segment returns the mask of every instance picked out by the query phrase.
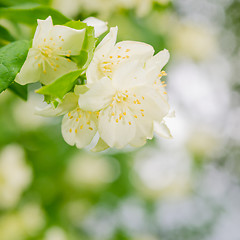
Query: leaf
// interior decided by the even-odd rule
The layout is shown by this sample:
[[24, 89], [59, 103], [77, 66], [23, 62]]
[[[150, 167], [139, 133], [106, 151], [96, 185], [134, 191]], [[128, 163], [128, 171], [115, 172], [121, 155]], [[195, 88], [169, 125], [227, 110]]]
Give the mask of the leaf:
[[80, 55], [76, 56], [72, 56], [72, 59], [77, 63], [79, 68], [84, 69], [86, 69], [91, 61], [93, 56], [94, 51], [96, 46], [97, 38], [95, 38], [95, 32], [93, 27], [91, 26], [87, 26], [87, 24], [80, 21], [71, 21], [67, 23], [64, 25], [75, 29], [81, 29], [86, 28], [85, 38]]
[[51, 16], [54, 24], [63, 24], [69, 21], [70, 19], [65, 16], [58, 11], [49, 7], [33, 4], [35, 5], [28, 6], [14, 7], [4, 8], [0, 8], [0, 18], [5, 18], [9, 20], [11, 20], [18, 23], [24, 23], [30, 25], [37, 25], [37, 19], [45, 19], [49, 16]]
[[47, 95], [58, 98], [62, 99], [66, 93], [70, 91], [72, 89], [76, 82], [76, 80], [82, 72], [82, 70], [78, 70], [66, 74], [59, 78], [51, 84], [44, 86], [36, 91], [37, 93]]
[[49, 4], [50, 0], [0, 0], [0, 4], [4, 6], [11, 6], [23, 4], [30, 3], [28, 2], [34, 3], [43, 4], [41, 5]]
[[1, 47], [8, 44], [13, 41], [15, 41], [14, 37], [12, 36], [11, 35], [8, 31], [8, 30], [4, 28], [4, 27], [0, 25], [0, 47]]
[[30, 41], [22, 40], [18, 41], [16, 41], [5, 46], [1, 48], [0, 49], [0, 93], [6, 89], [11, 85], [15, 78], [17, 73], [19, 72], [27, 56], [28, 50], [30, 46]]
[[23, 86], [15, 82], [9, 86], [9, 89], [14, 92], [14, 93], [20, 97], [24, 100], [27, 101], [28, 97], [28, 85], [23, 85]]

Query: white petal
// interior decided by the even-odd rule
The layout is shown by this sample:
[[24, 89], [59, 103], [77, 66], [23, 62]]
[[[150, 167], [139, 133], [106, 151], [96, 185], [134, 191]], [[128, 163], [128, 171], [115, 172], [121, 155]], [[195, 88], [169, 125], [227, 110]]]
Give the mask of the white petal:
[[66, 26], [54, 25], [51, 32], [51, 37], [54, 38], [53, 41], [56, 41], [56, 46], [60, 47], [62, 49], [59, 51], [61, 56], [61, 54], [77, 55], [79, 54], [82, 48], [82, 45], [85, 38], [85, 29], [77, 30]]
[[124, 147], [125, 146], [132, 140], [135, 135], [136, 130], [136, 126], [134, 120], [132, 116], [128, 110], [126, 112], [126, 116], [122, 116], [121, 120], [116, 120], [116, 116], [112, 116], [112, 111], [111, 107], [101, 111], [99, 117], [99, 125], [98, 127], [99, 133], [101, 137], [110, 147], [114, 147], [119, 149]]
[[139, 116], [138, 120], [134, 121], [136, 122], [136, 133], [133, 140], [130, 143], [131, 146], [135, 147], [139, 147], [143, 146], [146, 142], [147, 139], [152, 139], [153, 137], [153, 121], [142, 118]]
[[73, 111], [68, 114], [65, 115], [62, 122], [62, 134], [64, 139], [68, 144], [72, 146], [76, 144], [77, 148], [82, 148], [90, 144], [97, 131], [96, 116], [96, 114], [92, 113], [90, 114], [84, 111], [82, 111], [78, 109]]
[[86, 19], [82, 21], [87, 24], [89, 26], [93, 26], [95, 31], [95, 37], [97, 37], [101, 35], [102, 34], [107, 31], [108, 27], [107, 26], [107, 22], [105, 22], [97, 18], [93, 17], [89, 17]]
[[44, 41], [44, 38], [47, 38], [49, 35], [52, 29], [53, 25], [51, 16], [50, 16], [45, 20], [41, 20], [39, 19], [37, 20], [38, 24], [33, 40], [33, 45], [31, 45], [35, 48], [37, 48], [40, 43], [41, 45]]
[[161, 51], [151, 58], [146, 62], [146, 69], [150, 68], [154, 68], [153, 67], [158, 69], [160, 73], [161, 70], [167, 63], [169, 61], [170, 55], [168, 50], [165, 49]]
[[15, 81], [20, 84], [23, 85], [30, 83], [36, 82], [40, 80], [41, 70], [38, 66], [39, 60], [34, 58], [37, 54], [37, 52], [35, 49], [31, 48], [28, 53], [26, 60], [23, 65], [20, 71], [16, 76]]
[[158, 123], [160, 122], [154, 122], [154, 131], [160, 136], [164, 138], [171, 139], [172, 137], [171, 133], [169, 129], [165, 123], [164, 122]]
[[116, 55], [122, 57], [118, 59], [121, 61], [122, 59], [126, 61], [126, 60], [130, 61], [134, 59], [138, 59], [144, 62], [148, 59], [152, 57], [154, 53], [154, 50], [152, 46], [148, 44], [142, 42], [132, 41], [123, 41], [118, 43], [117, 43], [114, 48], [113, 52], [111, 52], [112, 55]]
[[[53, 82], [57, 79], [66, 74], [72, 71], [74, 71], [78, 69], [77, 65], [75, 62], [71, 61], [64, 57], [58, 57], [58, 60], [56, 60], [52, 61], [54, 65], [55, 66], [52, 66], [48, 63], [45, 60], [45, 71], [46, 71], [45, 73], [43, 67], [41, 73], [39, 81], [46, 85], [47, 85]], [[55, 67], [57, 65], [60, 67]]]
[[41, 108], [36, 108], [36, 110], [35, 114], [42, 116], [49, 117], [59, 116], [65, 114], [70, 111], [75, 110], [78, 105], [78, 96], [71, 92], [65, 95], [62, 102], [58, 104], [59, 105], [55, 108], [53, 105], [49, 104], [46, 108], [40, 109]]
[[90, 86], [89, 87], [89, 91], [85, 92], [87, 93], [81, 94], [79, 96], [79, 105], [81, 109], [88, 111], [97, 111], [102, 109], [108, 106], [112, 100], [112, 96], [113, 97], [115, 93], [115, 89], [112, 87], [112, 83], [110, 79], [106, 77], [105, 77]]
[[106, 55], [111, 51], [114, 46], [116, 42], [117, 37], [118, 27], [113, 27], [109, 29], [111, 30], [110, 31], [99, 44], [96, 49], [95, 53], [99, 56], [103, 54], [107, 54]]
[[103, 60], [105, 58], [102, 56], [107, 56], [112, 50], [116, 42], [118, 28], [116, 27], [112, 28], [111, 27], [110, 31], [101, 42], [100, 42], [95, 51], [94, 56], [86, 72], [87, 80], [88, 83], [92, 83], [97, 81], [103, 77], [104, 76], [102, 72], [100, 71], [99, 70], [99, 66]]
[[168, 114], [169, 110], [169, 105], [167, 102], [158, 91], [151, 86], [147, 85], [135, 88], [135, 93], [140, 102], [140, 104], [131, 104], [131, 107], [132, 111], [138, 111], [139, 109], [143, 109], [144, 111], [144, 115], [148, 118], [155, 120], [162, 121], [163, 117], [164, 117]]
[[113, 85], [116, 89], [121, 90], [127, 89], [131, 88], [135, 86], [142, 85], [142, 82], [138, 76], [142, 68], [142, 63], [138, 60], [132, 60], [134, 61], [127, 62], [123, 64], [117, 69], [115, 71], [113, 74], [112, 79]]
[[109, 148], [109, 147], [100, 137], [98, 141], [98, 142], [95, 147], [90, 150], [93, 152], [100, 152], [105, 150]]

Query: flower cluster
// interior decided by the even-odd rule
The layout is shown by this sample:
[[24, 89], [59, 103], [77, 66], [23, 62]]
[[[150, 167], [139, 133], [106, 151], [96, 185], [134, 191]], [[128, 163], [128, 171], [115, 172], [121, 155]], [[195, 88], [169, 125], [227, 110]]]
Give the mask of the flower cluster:
[[[120, 149], [128, 145], [135, 147], [143, 146], [147, 139], [152, 139], [154, 131], [163, 137], [171, 138], [170, 132], [163, 119], [169, 114], [169, 107], [166, 90], [166, 84], [161, 78], [167, 74], [162, 69], [169, 60], [169, 53], [166, 49], [154, 55], [153, 47], [144, 43], [133, 41], [124, 41], [116, 43], [118, 28], [113, 27], [96, 48], [91, 59], [88, 53], [88, 65], [83, 68], [79, 66], [79, 57], [81, 59], [86, 39], [86, 28], [76, 29], [66, 26], [53, 25], [50, 17], [45, 20], [39, 20], [32, 47], [29, 51], [27, 59], [15, 81], [21, 84], [39, 81], [51, 90], [63, 91], [69, 79], [69, 74], [80, 70], [82, 82], [75, 81], [71, 89], [65, 93], [62, 98], [52, 97], [58, 95], [54, 93], [45, 109], [39, 109], [37, 113], [44, 116], [57, 116], [64, 115], [62, 123], [62, 135], [67, 143], [82, 148], [90, 144], [96, 135], [99, 139], [93, 151], [100, 151], [109, 147]], [[106, 24], [99, 20], [92, 18], [85, 21], [88, 25], [94, 26], [95, 32], [95, 37], [106, 31]], [[41, 91], [38, 93], [50, 94]]]

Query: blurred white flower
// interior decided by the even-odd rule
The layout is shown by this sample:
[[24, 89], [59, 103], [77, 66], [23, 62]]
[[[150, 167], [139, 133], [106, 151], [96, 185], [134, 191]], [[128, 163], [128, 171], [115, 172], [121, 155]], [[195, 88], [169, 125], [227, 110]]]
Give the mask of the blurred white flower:
[[37, 116], [35, 113], [35, 107], [41, 104], [43, 100], [43, 96], [32, 93], [29, 93], [27, 102], [23, 101], [19, 98], [15, 101], [13, 109], [13, 116], [18, 127], [19, 127], [24, 130], [32, 130], [37, 128], [49, 122], [49, 119], [43, 118], [45, 117]]
[[36, 204], [25, 204], [24, 206], [17, 211], [12, 213], [4, 213], [1, 215], [0, 222], [0, 234], [1, 240], [24, 240], [28, 238], [28, 237], [32, 237], [31, 238], [35, 236], [41, 231], [44, 226], [45, 222], [44, 214], [41, 208]]
[[72, 55], [79, 55], [85, 36], [85, 29], [78, 30], [64, 26], [58, 25], [53, 26], [52, 19], [53, 18], [49, 17], [45, 20], [38, 20], [38, 26], [35, 33], [31, 49], [29, 50], [27, 58], [20, 71], [17, 75], [15, 81], [20, 84], [24, 85], [25, 84], [39, 81], [44, 84], [49, 84], [61, 76], [71, 71], [77, 70], [77, 64], [71, 61], [69, 57]]
[[43, 211], [39, 205], [35, 203], [27, 203], [29, 204], [25, 204], [19, 211], [19, 219], [21, 220], [23, 229], [24, 229], [28, 236], [33, 236], [41, 230], [42, 230], [45, 225], [45, 216]]
[[45, 237], [44, 240], [66, 240], [68, 239], [67, 235], [64, 230], [59, 227], [55, 226], [53, 227], [52, 227], [46, 231]]
[[[113, 159], [107, 159], [103, 156], [96, 156], [98, 155], [83, 153], [85, 154], [77, 154], [70, 160], [69, 165], [67, 169], [66, 176], [67, 181], [71, 183], [74, 186], [78, 188], [89, 188], [97, 190], [97, 189], [102, 187], [111, 182], [118, 176], [117, 166], [112, 165], [115, 163]], [[111, 163], [108, 161], [111, 160]]]
[[206, 27], [202, 27], [199, 25], [195, 25], [190, 23], [180, 24], [178, 23], [173, 26], [171, 34], [171, 40], [172, 48], [178, 53], [184, 56], [187, 56], [197, 60], [204, 60], [209, 58], [213, 56], [217, 51], [217, 42], [213, 32], [205, 26]]
[[136, 155], [135, 164], [134, 168], [136, 176], [133, 180], [137, 188], [144, 194], [151, 197], [158, 197], [159, 195], [170, 196], [176, 196], [184, 194], [189, 190], [191, 179], [191, 160], [187, 153], [174, 149], [174, 152], [165, 150], [159, 151], [151, 149], [144, 149]]
[[25, 161], [25, 157], [23, 149], [19, 146], [15, 145], [10, 145], [5, 147], [0, 154], [0, 208], [9, 208], [14, 206], [19, 200], [23, 191], [27, 188], [31, 181], [32, 177], [31, 169], [27, 165]]

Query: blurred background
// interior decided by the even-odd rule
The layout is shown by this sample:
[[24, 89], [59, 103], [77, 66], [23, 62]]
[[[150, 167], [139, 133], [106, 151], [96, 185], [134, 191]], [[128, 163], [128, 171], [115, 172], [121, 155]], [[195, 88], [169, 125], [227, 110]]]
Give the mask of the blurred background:
[[[94, 154], [87, 150], [79, 150], [66, 144], [61, 135], [61, 118], [44, 118], [34, 115], [34, 109], [43, 99], [33, 91], [34, 85], [30, 87], [30, 95], [27, 103], [8, 91], [0, 95], [0, 240], [240, 240], [240, 234], [240, 104], [240, 0], [76, 0], [30, 1], [22, 0], [20, 2], [39, 2], [57, 9], [70, 18], [82, 20], [89, 16], [96, 16], [108, 22], [110, 26], [119, 26], [118, 40], [133, 40], [142, 41], [152, 45], [157, 52], [167, 47], [171, 54], [170, 63], [164, 68], [169, 75], [165, 77], [170, 103], [176, 114], [176, 118], [168, 119], [167, 123], [174, 137], [170, 140], [155, 138], [139, 149], [128, 148], [123, 151], [109, 150], [99, 154]], [[17, 26], [25, 31], [25, 35], [15, 34], [18, 39], [30, 38], [33, 31], [23, 24]], [[1, 7], [10, 7], [20, 3], [19, 1], [0, 0]], [[14, 23], [1, 19], [0, 24], [13, 28]]]

